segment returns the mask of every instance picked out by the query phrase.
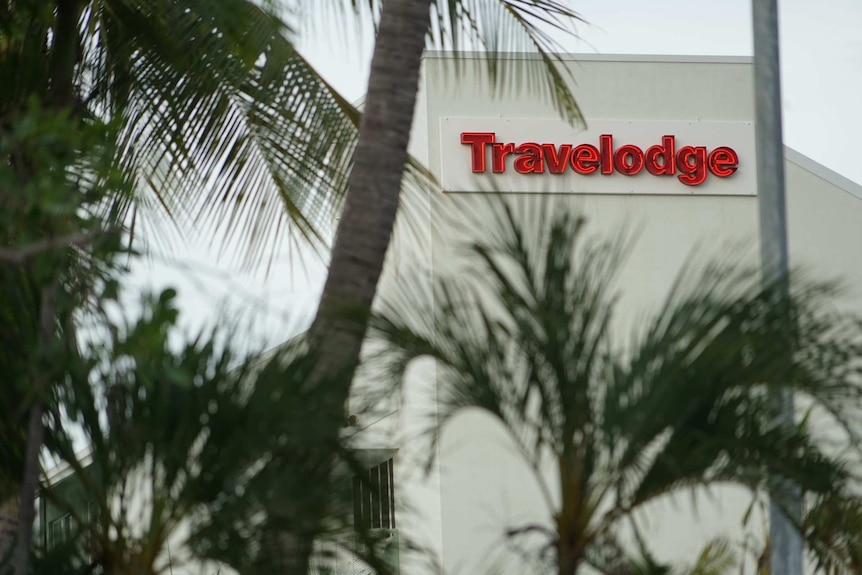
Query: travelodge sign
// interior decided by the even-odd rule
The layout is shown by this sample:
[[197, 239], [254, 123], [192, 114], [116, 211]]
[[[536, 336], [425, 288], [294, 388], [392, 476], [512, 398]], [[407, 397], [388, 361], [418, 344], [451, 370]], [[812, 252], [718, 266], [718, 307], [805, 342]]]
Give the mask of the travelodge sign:
[[753, 125], [749, 122], [680, 121], [635, 121], [601, 120], [590, 121], [586, 130], [574, 128], [559, 120], [541, 119], [461, 118], [446, 117], [440, 120], [440, 173], [444, 190], [454, 192], [490, 191], [607, 194], [702, 195], [755, 195], [756, 189]]

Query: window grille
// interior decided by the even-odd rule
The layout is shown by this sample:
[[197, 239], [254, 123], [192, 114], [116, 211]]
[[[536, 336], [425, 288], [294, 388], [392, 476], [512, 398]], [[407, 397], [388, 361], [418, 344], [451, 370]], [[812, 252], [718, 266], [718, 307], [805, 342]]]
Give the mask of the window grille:
[[393, 459], [390, 458], [382, 463], [371, 468], [366, 472], [355, 477], [353, 483], [354, 529], [395, 529], [394, 478]]

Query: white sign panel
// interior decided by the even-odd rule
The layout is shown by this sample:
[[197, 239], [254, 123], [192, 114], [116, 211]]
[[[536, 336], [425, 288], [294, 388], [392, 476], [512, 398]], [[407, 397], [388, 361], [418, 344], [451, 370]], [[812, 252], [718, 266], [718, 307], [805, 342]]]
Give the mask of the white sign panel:
[[441, 181], [444, 190], [452, 192], [492, 191], [550, 193], [675, 195], [756, 195], [754, 126], [751, 122], [710, 122], [590, 120], [587, 129], [572, 127], [559, 119], [523, 119], [444, 117], [440, 119]]

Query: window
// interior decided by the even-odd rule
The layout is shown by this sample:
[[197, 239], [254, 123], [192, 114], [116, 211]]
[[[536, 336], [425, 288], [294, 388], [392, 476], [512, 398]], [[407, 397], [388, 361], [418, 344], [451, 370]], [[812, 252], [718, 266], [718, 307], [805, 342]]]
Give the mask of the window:
[[392, 573], [399, 573], [399, 541], [395, 523], [394, 484], [394, 450], [369, 449], [360, 451], [357, 455], [365, 470], [353, 477], [352, 492], [354, 532], [343, 532], [327, 536], [315, 541], [315, 552], [311, 560], [310, 575], [376, 575], [361, 558], [366, 548], [366, 542], [358, 532], [366, 529], [371, 531], [378, 557], [389, 565]]
[[395, 529], [394, 480], [394, 473], [393, 459], [391, 458], [373, 467], [366, 472], [355, 477], [353, 483], [353, 513], [355, 529]]
[[48, 548], [53, 549], [71, 538], [72, 534], [72, 518], [70, 514], [66, 514], [50, 522], [48, 530]]
[[85, 465], [83, 472], [88, 478], [87, 484], [75, 472], [65, 472], [44, 485], [38, 499], [39, 528], [36, 532], [38, 539], [45, 549], [51, 550], [78, 538], [81, 533], [87, 531], [87, 526], [99, 520], [100, 507], [94, 497], [96, 493], [90, 489], [97, 486], [96, 480], [91, 473], [89, 465]]

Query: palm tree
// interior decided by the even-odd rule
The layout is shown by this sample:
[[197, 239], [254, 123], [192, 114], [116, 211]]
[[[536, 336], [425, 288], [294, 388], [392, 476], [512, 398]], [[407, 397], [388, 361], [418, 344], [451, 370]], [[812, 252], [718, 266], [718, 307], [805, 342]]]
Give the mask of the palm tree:
[[[66, 538], [49, 537], [47, 547], [36, 546], [36, 573], [91, 572], [94, 567], [107, 575], [153, 575], [168, 573], [190, 560], [245, 574], [284, 573], [282, 549], [267, 547], [267, 533], [287, 531], [315, 539], [343, 530], [351, 513], [354, 461], [343, 444], [315, 442], [325, 436], [314, 429], [339, 424], [323, 418], [319, 409], [330, 385], [306, 386], [307, 375], [320, 358], [302, 339], [294, 340], [272, 355], [240, 357], [233, 354], [223, 332], [205, 333], [177, 349], [169, 344], [178, 316], [171, 290], [146, 304], [143, 316], [138, 322], [111, 326], [107, 341], [94, 343], [78, 357], [69, 358], [70, 381], [63, 389], [66, 414], [50, 409], [46, 447], [75, 472], [68, 480], [47, 484], [41, 494]], [[82, 431], [90, 448], [86, 458], [75, 451], [68, 419]], [[371, 545], [361, 558], [384, 574], [389, 573]], [[343, 464], [330, 476], [332, 457]], [[359, 536], [371, 541], [372, 534], [360, 532]]]
[[[483, 48], [491, 77], [498, 86], [504, 81], [504, 75], [497, 72], [500, 53], [507, 51], [538, 51], [545, 66], [546, 76], [537, 78], [526, 78], [516, 75], [514, 79], [549, 97], [565, 120], [574, 123], [582, 120], [567, 78], [554, 54], [558, 46], [547, 31], [551, 28], [571, 33], [579, 17], [566, 3], [558, 0], [369, 0], [352, 3], [354, 7], [365, 4], [380, 15], [363, 115], [343, 212], [337, 229], [329, 270], [318, 311], [310, 331], [312, 338], [329, 342], [332, 357], [322, 369], [340, 369], [357, 364], [366, 328], [365, 314], [344, 314], [345, 309], [366, 310], [371, 308], [395, 221], [419, 81], [421, 59], [427, 36], [435, 46], [459, 50], [465, 47]], [[333, 409], [341, 410], [348, 398], [349, 388], [333, 396]]]
[[[63, 340], [67, 344], [75, 338], [59, 328], [63, 295], [71, 279], [94, 262], [52, 266], [29, 257], [47, 252], [73, 252], [84, 260], [94, 233], [113, 232], [139, 236], [141, 229], [157, 231], [145, 237], [153, 243], [171, 244], [164, 219], [175, 224], [174, 231], [188, 229], [191, 223], [226, 242], [240, 241], [249, 262], [259, 261], [285, 241], [309, 243], [318, 250], [325, 244], [326, 227], [343, 197], [360, 115], [328, 86], [293, 46], [291, 32], [270, 6], [248, 0], [56, 0], [51, 2], [13, 0], [0, 5], [0, 134], [5, 143], [28, 140], [30, 147], [3, 146], [0, 200], [4, 219], [0, 239], [3, 286], [3, 338], [29, 335], [26, 355], [3, 354], [1, 368], [22, 390], [4, 389], [4, 406], [21, 404], [13, 395], [21, 394], [25, 405], [4, 421], [3, 439], [14, 437], [28, 444], [13, 443], [8, 449], [27, 470], [15, 479], [11, 491], [23, 484], [21, 534], [29, 533], [44, 409], [53, 382], [34, 380], [32, 359]], [[95, 166], [77, 161], [88, 148], [107, 150], [113, 176], [97, 184], [82, 182]], [[43, 175], [60, 173], [68, 177], [54, 181], [51, 210], [32, 220], [35, 197], [27, 192], [40, 187]], [[0, 486], [4, 522], [14, 522], [18, 506], [5, 504], [9, 485]], [[85, 233], [75, 215], [79, 205], [86, 203], [94, 228]], [[79, 137], [93, 127], [106, 128], [96, 142]], [[109, 189], [97, 202], [91, 195], [96, 188]], [[4, 529], [0, 536], [0, 549], [9, 548]], [[22, 550], [19, 572], [26, 571], [26, 553]], [[34, 271], [47, 266], [48, 276]]]
[[[327, 361], [319, 365], [312, 379], [327, 379], [331, 371], [352, 373], [359, 362], [361, 349], [367, 328], [367, 310], [371, 309], [397, 215], [410, 135], [419, 83], [421, 59], [427, 36], [436, 46], [456, 49], [484, 47], [490, 74], [499, 86], [504, 76], [496, 72], [500, 53], [509, 50], [535, 50], [540, 54], [547, 73], [542, 79], [516, 77], [550, 98], [565, 120], [574, 122], [582, 120], [567, 80], [553, 55], [557, 46], [543, 25], [569, 32], [579, 16], [563, 2], [555, 0], [369, 0], [365, 2], [351, 2], [354, 9], [365, 5], [375, 14], [380, 13], [363, 116], [348, 182], [344, 208], [336, 231], [329, 268], [319, 307], [310, 331], [312, 341], [326, 344], [329, 354]], [[330, 409], [335, 413], [342, 413], [349, 398], [352, 378], [343, 378], [343, 387], [331, 395]]]
[[[778, 286], [761, 287], [758, 274], [739, 265], [711, 262], [683, 274], [659, 311], [628, 339], [612, 336], [616, 297], [614, 281], [627, 241], [591, 239], [585, 235], [583, 219], [550, 202], [522, 206], [523, 214], [502, 200], [491, 204], [492, 221], [480, 241], [471, 246], [473, 274], [441, 278], [433, 294], [434, 310], [418, 305], [405, 294], [392, 302], [385, 316], [375, 320], [373, 333], [391, 346], [390, 366], [398, 375], [412, 359], [428, 355], [437, 362], [439, 432], [453, 416], [468, 408], [478, 408], [494, 416], [508, 433], [553, 512], [549, 526], [514, 526], [509, 534], [545, 534], [553, 570], [562, 575], [578, 574], [587, 563], [602, 570], [603, 558], [619, 555], [621, 528], [633, 528], [639, 538], [635, 514], [646, 505], [661, 498], [706, 486], [737, 484], [758, 495], [767, 492], [770, 475], [789, 477], [812, 498], [839, 501], [852, 497], [852, 453], [837, 455], [808, 425], [774, 426], [768, 390], [792, 388], [820, 423], [841, 431], [858, 447], [858, 412], [862, 404], [862, 389], [858, 385], [860, 346], [858, 318], [830, 312], [829, 303], [834, 291], [829, 285], [796, 278], [789, 300], [774, 299]], [[853, 547], [831, 533], [806, 528], [811, 552], [832, 564], [855, 560]], [[554, 496], [541, 464], [553, 460], [560, 491]], [[790, 362], [780, 350], [789, 337], [794, 351]]]

